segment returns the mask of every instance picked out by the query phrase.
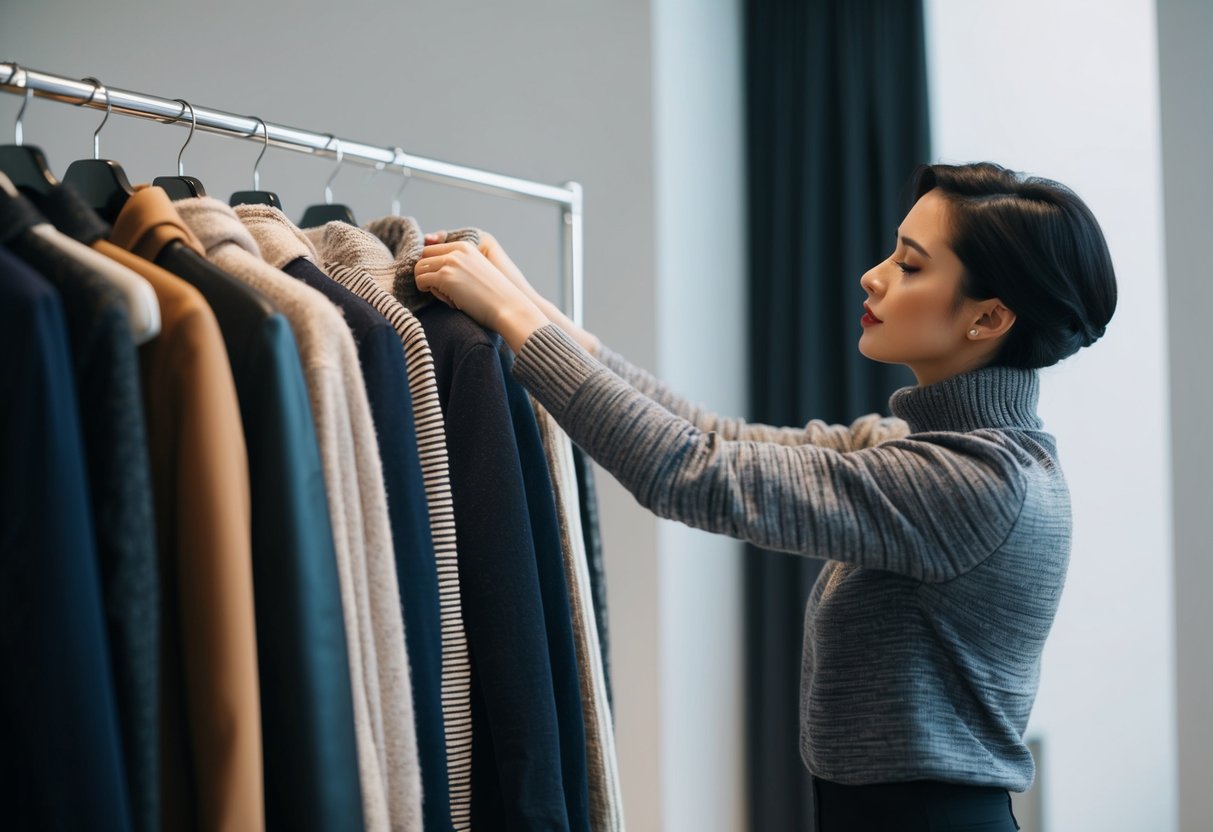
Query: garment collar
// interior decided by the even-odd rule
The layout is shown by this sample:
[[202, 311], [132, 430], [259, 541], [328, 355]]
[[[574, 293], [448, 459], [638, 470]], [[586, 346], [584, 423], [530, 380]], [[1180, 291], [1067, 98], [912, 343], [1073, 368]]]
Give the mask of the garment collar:
[[908, 422], [912, 432], [945, 431], [968, 431], [986, 428], [1004, 428], [1038, 430], [1043, 426], [1036, 412], [1039, 396], [1039, 371], [1005, 367], [988, 367], [954, 376], [934, 384], [902, 388], [894, 393], [890, 400], [892, 414]]
[[[392, 252], [395, 258], [394, 268], [395, 274], [391, 292], [402, 304], [411, 310], [416, 310], [435, 299], [432, 295], [417, 288], [414, 270], [425, 248], [424, 235], [417, 221], [411, 217], [388, 216], [368, 224], [366, 228], [383, 242]], [[448, 233], [447, 242], [467, 241], [479, 245], [480, 231], [474, 228], [462, 228]]]
[[297, 259], [304, 258], [314, 264], [320, 262], [316, 248], [306, 235], [278, 208], [259, 204], [237, 205], [234, 210], [239, 220], [252, 234], [260, 250], [262, 258], [268, 263], [281, 269]]
[[177, 242], [189, 247], [200, 255], [205, 255], [205, 250], [199, 239], [183, 220], [176, 205], [162, 188], [144, 184], [136, 186], [134, 192], [127, 200], [117, 218], [110, 236], [111, 242], [148, 260], [154, 261], [170, 243]]

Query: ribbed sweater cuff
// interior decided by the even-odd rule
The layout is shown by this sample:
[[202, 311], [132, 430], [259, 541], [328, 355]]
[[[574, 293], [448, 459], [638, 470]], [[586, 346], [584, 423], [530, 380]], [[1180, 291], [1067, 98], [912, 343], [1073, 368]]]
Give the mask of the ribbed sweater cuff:
[[596, 373], [609, 371], [555, 324], [547, 324], [530, 335], [523, 344], [512, 369], [512, 375], [532, 393], [554, 417], [559, 417], [564, 414], [578, 390]]

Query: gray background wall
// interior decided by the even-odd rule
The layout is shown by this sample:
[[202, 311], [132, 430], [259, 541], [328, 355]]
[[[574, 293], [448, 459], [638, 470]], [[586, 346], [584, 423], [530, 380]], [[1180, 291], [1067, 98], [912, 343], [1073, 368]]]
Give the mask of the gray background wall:
[[1213, 338], [1206, 314], [1213, 306], [1213, 282], [1209, 278], [1209, 230], [1213, 225], [1213, 103], [1208, 95], [1213, 76], [1213, 5], [1203, 0], [1158, 0], [1159, 60], [1168, 312], [1167, 334], [1170, 350], [1172, 481], [1174, 536], [1175, 649], [1178, 735], [1178, 789], [1180, 830], [1213, 829], [1213, 791], [1208, 786], [1213, 767], [1213, 610], [1209, 595], [1213, 582], [1213, 496], [1213, 445], [1207, 423], [1213, 404], [1209, 365], [1213, 350]]
[[1058, 441], [1061, 462], [1071, 489], [1074, 522], [1073, 549], [1064, 593], [1043, 657], [1041, 683], [1027, 733], [1042, 743], [1040, 787], [1046, 830], [1173, 830], [1177, 828], [1175, 682], [1168, 414], [1166, 269], [1164, 256], [1157, 41], [1154, 0], [1069, 1], [931, 0], [929, 34], [934, 152], [947, 162], [986, 158], [1067, 183], [1087, 201], [1105, 232], [1117, 274], [1120, 301], [1102, 342], [1042, 373], [1040, 416]]

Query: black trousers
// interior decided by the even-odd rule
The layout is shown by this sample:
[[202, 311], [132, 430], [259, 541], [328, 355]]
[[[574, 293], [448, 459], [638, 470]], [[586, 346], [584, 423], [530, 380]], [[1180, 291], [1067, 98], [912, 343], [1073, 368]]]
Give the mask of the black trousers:
[[1020, 828], [1011, 810], [1010, 795], [1005, 789], [955, 784], [927, 780], [902, 783], [852, 786], [838, 784], [813, 777], [817, 832], [1014, 832]]

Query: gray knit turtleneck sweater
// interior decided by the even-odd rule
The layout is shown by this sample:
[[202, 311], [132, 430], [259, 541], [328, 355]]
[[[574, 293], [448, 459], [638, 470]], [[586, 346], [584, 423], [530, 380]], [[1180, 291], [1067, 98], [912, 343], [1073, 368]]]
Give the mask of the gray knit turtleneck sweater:
[[895, 393], [890, 402], [895, 419], [867, 416], [848, 427], [813, 422], [802, 429], [776, 428], [717, 418], [675, 397], [650, 377], [604, 349], [605, 367], [552, 324], [528, 337], [512, 370], [578, 444], [615, 476], [644, 506], [663, 517], [774, 549], [827, 559], [806, 610], [800, 718], [802, 757], [812, 774], [843, 784], [862, 784], [931, 779], [1025, 790], [1032, 782], [1035, 766], [1022, 738], [1037, 689], [1041, 654], [1059, 602], [1070, 551], [1071, 517], [1068, 490], [1057, 461], [1055, 443], [1037, 418], [1038, 378], [1034, 371], [990, 367]]

